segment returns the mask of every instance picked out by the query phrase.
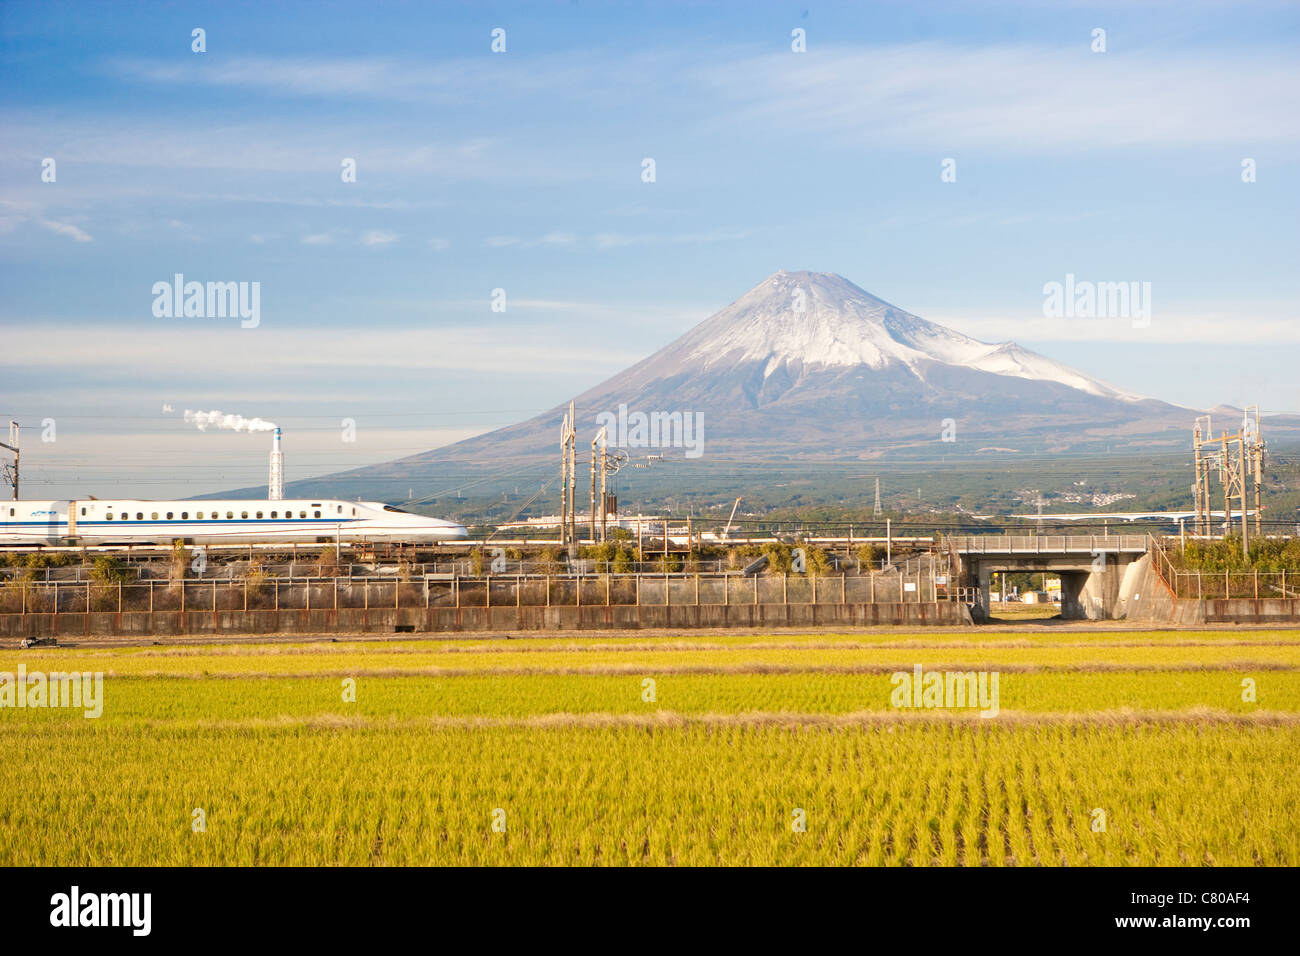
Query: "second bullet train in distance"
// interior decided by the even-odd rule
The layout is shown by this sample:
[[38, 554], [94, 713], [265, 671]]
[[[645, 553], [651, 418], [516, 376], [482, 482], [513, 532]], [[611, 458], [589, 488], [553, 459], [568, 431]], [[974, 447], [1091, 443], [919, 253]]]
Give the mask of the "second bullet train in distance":
[[397, 542], [423, 544], [466, 539], [467, 529], [456, 522], [414, 514], [379, 502], [351, 502], [336, 500], [205, 500], [155, 501], [128, 499], [0, 501], [0, 544], [166, 544], [179, 540], [193, 544], [227, 543]]

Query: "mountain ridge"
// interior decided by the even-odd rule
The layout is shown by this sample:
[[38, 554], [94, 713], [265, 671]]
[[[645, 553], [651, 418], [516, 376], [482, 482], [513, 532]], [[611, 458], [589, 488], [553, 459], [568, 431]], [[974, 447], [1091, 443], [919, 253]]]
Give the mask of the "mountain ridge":
[[[1186, 447], [1193, 411], [1111, 385], [1012, 342], [986, 343], [915, 315], [874, 296], [838, 274], [780, 270], [648, 357], [575, 396], [579, 445], [585, 446], [597, 432], [598, 416], [616, 414], [620, 405], [646, 413], [699, 416], [704, 457], [724, 462], [847, 460], [926, 456], [946, 459], [1024, 448], [1056, 453], [1137, 447], [1170, 449]], [[395, 461], [290, 484], [298, 493], [325, 494], [340, 488], [405, 489], [423, 480], [444, 481], [508, 469], [548, 474], [558, 458], [560, 426], [569, 407], [567, 402], [519, 423]], [[661, 454], [683, 458], [678, 448], [630, 444], [624, 450], [633, 461]]]

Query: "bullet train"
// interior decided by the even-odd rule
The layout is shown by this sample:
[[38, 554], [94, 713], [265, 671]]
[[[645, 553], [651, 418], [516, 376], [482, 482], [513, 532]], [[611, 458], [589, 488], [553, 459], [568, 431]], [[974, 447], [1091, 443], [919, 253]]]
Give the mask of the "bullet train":
[[86, 500], [0, 501], [0, 545], [96, 545], [169, 544], [177, 540], [193, 544], [256, 543], [379, 542], [430, 543], [467, 538], [467, 529], [456, 522], [421, 516], [378, 502], [351, 502], [335, 500], [211, 500], [163, 501], [90, 499]]

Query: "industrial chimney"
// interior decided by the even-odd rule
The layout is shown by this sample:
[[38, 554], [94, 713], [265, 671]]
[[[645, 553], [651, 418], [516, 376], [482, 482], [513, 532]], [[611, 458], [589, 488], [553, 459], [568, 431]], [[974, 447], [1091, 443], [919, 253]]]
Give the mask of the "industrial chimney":
[[268, 490], [268, 500], [281, 500], [283, 495], [282, 453], [281, 448], [281, 428], [275, 427], [272, 450], [270, 456], [270, 468]]

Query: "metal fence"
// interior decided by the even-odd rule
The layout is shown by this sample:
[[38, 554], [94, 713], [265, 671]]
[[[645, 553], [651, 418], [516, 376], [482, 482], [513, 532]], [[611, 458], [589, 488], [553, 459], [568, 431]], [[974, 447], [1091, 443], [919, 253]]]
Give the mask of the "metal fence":
[[947, 586], [945, 578], [918, 567], [914, 571], [894, 570], [878, 573], [829, 575], [769, 574], [746, 577], [738, 574], [572, 575], [430, 575], [423, 578], [274, 578], [153, 581], [102, 584], [86, 581], [13, 581], [0, 585], [0, 614], [184, 611], [190, 612], [464, 607], [622, 605], [854, 604], [950, 602], [964, 597], [959, 589]]
[[1239, 570], [1208, 571], [1192, 569], [1179, 569], [1163, 543], [1152, 536], [1149, 540], [1149, 549], [1156, 572], [1175, 598], [1180, 600], [1300, 598], [1300, 572], [1283, 570], [1279, 571]]
[[1178, 599], [1267, 599], [1300, 597], [1300, 572], [1293, 571], [1265, 572], [1257, 571], [1231, 571], [1167, 570], [1161, 573]]

